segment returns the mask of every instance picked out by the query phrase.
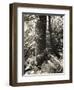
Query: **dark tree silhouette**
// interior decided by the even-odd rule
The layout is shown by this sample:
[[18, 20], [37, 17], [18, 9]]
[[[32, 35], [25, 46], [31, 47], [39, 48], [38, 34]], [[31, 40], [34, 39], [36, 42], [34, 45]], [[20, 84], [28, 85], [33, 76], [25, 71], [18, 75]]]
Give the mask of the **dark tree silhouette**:
[[37, 65], [40, 65], [44, 62], [45, 58], [44, 59], [45, 56], [44, 51], [46, 47], [46, 16], [39, 16], [39, 20], [37, 21], [36, 28], [36, 57]]
[[36, 28], [35, 32], [36, 30], [36, 55], [43, 53], [43, 52], [46, 47], [46, 16], [39, 16], [39, 20], [37, 21]]

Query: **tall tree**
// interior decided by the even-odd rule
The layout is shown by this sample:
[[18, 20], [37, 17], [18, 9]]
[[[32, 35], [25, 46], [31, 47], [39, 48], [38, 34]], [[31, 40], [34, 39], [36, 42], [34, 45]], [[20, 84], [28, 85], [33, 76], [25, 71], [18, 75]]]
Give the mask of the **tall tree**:
[[39, 16], [39, 20], [37, 21], [36, 28], [36, 55], [43, 53], [43, 52], [46, 47], [46, 16]]
[[49, 16], [49, 25], [50, 39], [52, 51], [58, 58], [60, 58], [59, 51], [63, 51], [61, 50], [62, 48], [62, 42], [59, 41], [62, 41], [63, 33], [62, 34], [63, 28], [63, 23], [62, 16]]

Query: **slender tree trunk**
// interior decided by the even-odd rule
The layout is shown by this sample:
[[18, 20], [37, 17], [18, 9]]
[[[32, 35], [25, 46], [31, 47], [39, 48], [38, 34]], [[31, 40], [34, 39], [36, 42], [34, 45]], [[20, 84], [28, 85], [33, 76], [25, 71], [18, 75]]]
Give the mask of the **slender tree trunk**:
[[51, 22], [51, 16], [49, 16], [49, 27], [50, 37], [51, 47], [52, 49], [52, 33]]
[[59, 58], [60, 58], [60, 56], [58, 52], [57, 45], [56, 47], [56, 42], [54, 36], [51, 34], [53, 33], [51, 25], [51, 16], [49, 16], [49, 28], [50, 36], [51, 48], [52, 52]]

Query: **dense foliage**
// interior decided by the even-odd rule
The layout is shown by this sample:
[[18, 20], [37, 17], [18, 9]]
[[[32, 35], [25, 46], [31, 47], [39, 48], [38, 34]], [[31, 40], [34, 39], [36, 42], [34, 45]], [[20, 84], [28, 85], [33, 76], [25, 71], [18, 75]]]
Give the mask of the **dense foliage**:
[[45, 15], [35, 15], [25, 14], [24, 17], [24, 74], [36, 74], [53, 73], [62, 73], [63, 71], [63, 17], [65, 16], [57, 16], [53, 15], [49, 16]]

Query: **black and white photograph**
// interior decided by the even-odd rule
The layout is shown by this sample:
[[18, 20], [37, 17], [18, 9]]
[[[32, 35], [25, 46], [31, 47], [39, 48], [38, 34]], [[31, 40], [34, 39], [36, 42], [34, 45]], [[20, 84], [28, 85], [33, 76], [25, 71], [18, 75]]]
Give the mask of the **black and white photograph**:
[[22, 68], [23, 75], [44, 75], [54, 73], [63, 73], [64, 69], [63, 64], [63, 29], [64, 15], [59, 15], [49, 14], [45, 15], [47, 14], [27, 14], [23, 13], [23, 16], [22, 14], [24, 21], [23, 19], [24, 26], [23, 31], [24, 29], [23, 38], [25, 39], [22, 39], [24, 43], [23, 44], [22, 42], [23, 46], [22, 50], [24, 51], [24, 55], [23, 62], [24, 68]]
[[14, 3], [10, 5], [10, 50], [10, 85], [15, 86], [37, 85], [50, 84], [68, 83], [72, 83], [72, 7], [70, 6], [51, 5], [38, 4]]

